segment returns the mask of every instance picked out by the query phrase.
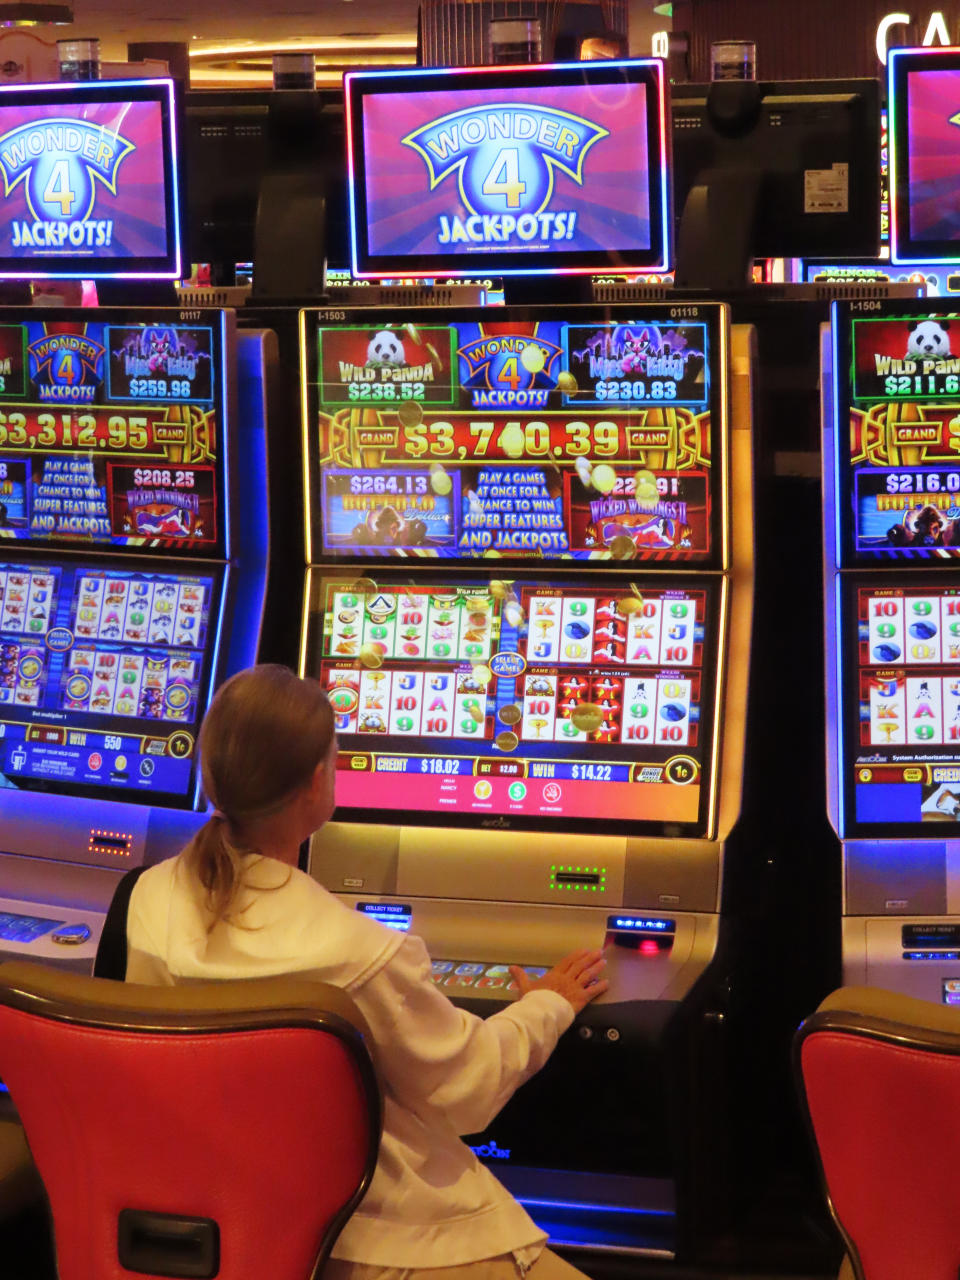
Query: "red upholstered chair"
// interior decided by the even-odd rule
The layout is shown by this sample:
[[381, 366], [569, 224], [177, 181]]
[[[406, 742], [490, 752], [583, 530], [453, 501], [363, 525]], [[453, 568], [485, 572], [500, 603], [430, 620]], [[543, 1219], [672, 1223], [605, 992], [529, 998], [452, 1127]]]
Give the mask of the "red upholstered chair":
[[0, 964], [0, 1076], [9, 1087], [50, 1202], [60, 1280], [130, 1280], [130, 1274], [245, 1280], [312, 1280], [320, 1274], [334, 1240], [367, 1188], [375, 1167], [381, 1127], [381, 1098], [369, 1051], [369, 1035], [351, 999], [336, 988], [293, 978], [149, 988], [70, 974], [28, 963]]
[[957, 1280], [960, 1263], [960, 1010], [869, 988], [845, 988], [831, 994], [797, 1032], [794, 1049], [795, 1070], [820, 1160], [829, 1206], [848, 1251], [841, 1277], [859, 1280]]

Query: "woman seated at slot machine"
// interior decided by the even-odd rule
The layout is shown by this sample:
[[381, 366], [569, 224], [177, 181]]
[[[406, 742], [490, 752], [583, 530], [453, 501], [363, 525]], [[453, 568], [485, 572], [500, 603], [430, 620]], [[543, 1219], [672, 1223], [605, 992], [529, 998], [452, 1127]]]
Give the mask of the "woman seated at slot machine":
[[517, 1088], [543, 1065], [578, 1011], [607, 988], [601, 951], [575, 951], [536, 982], [514, 967], [520, 998], [485, 1021], [454, 1006], [431, 981], [431, 963], [422, 940], [390, 929], [347, 907], [297, 867], [300, 845], [333, 814], [337, 746], [330, 707], [320, 685], [278, 666], [259, 666], [237, 675], [220, 687], [199, 734], [200, 765], [206, 794], [217, 807], [182, 854], [124, 878], [109, 914], [95, 972], [153, 985], [295, 973], [343, 987], [355, 1000], [373, 1032], [385, 1097], [384, 1131], [376, 1174], [364, 1201], [345, 1226], [323, 1275], [331, 1280], [374, 1280], [383, 1275], [455, 1274], [477, 1280], [573, 1280], [581, 1274], [544, 1247], [546, 1236], [458, 1136], [484, 1130]]

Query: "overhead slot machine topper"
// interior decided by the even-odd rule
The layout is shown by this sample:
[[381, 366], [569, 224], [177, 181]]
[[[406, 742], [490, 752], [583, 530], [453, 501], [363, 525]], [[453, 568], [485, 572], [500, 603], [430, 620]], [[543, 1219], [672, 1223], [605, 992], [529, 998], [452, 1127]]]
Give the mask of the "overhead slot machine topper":
[[[450, 997], [485, 1014], [516, 997], [509, 963], [539, 974], [572, 948], [608, 945], [610, 992], [590, 1006], [545, 1073], [472, 1144], [518, 1194], [542, 1203], [598, 1202], [597, 1172], [623, 1175], [617, 1186], [639, 1213], [613, 1215], [630, 1247], [672, 1248], [673, 1176], [663, 1100], [661, 1042], [717, 948], [724, 840], [739, 810], [752, 589], [749, 351], [732, 343], [724, 305], [650, 308], [561, 307], [453, 312], [301, 312], [307, 561], [300, 670], [325, 686], [334, 710], [339, 744], [336, 817], [311, 842], [311, 873], [352, 907], [422, 935], [434, 960], [434, 979]], [[557, 1105], [573, 1091], [582, 1103], [577, 1136], [555, 1123]], [[603, 1067], [604, 1090], [582, 1087]]]
[[[960, 317], [947, 297], [919, 302], [836, 305], [824, 347], [824, 454], [828, 723], [828, 799], [831, 820], [844, 845], [843, 954], [845, 978], [948, 1003], [960, 1000], [960, 885], [956, 828], [960, 787], [960, 475], [956, 435], [960, 421]], [[941, 159], [949, 151], [960, 72], [960, 50], [891, 50], [888, 66], [891, 162], [891, 255], [894, 263], [955, 264], [960, 256], [960, 226]]]
[[167, 79], [0, 86], [0, 168], [3, 178], [3, 227], [0, 233], [0, 279], [60, 278], [137, 281], [147, 290], [151, 281], [175, 281], [182, 273], [177, 117], [179, 104], [174, 81]]
[[576, 278], [609, 271], [666, 271], [670, 267], [672, 238], [666, 109], [667, 91], [662, 61], [642, 59], [582, 63], [362, 72], [344, 76], [352, 274], [360, 278], [503, 277], [509, 301], [533, 276], [543, 297], [544, 277], [562, 277], [567, 301], [572, 297]]

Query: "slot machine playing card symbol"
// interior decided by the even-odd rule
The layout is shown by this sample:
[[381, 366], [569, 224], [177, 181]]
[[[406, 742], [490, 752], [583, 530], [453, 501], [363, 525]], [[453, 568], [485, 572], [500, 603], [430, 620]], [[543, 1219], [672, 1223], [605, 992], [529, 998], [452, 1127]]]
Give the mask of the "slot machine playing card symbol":
[[328, 698], [335, 717], [335, 728], [337, 732], [355, 731], [355, 717], [360, 701], [359, 692], [355, 684], [342, 682], [343, 676], [333, 673], [334, 682], [328, 690]]

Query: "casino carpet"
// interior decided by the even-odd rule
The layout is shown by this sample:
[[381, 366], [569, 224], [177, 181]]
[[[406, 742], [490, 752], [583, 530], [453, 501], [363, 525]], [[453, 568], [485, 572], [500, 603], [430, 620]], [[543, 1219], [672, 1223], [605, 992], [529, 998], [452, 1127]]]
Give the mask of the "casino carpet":
[[[808, 1268], [802, 1271], [784, 1269], [756, 1271], [723, 1267], [706, 1269], [683, 1267], [669, 1262], [643, 1259], [630, 1259], [608, 1255], [590, 1255], [560, 1250], [569, 1261], [593, 1280], [829, 1280], [835, 1280], [837, 1269], [814, 1271]], [[45, 1208], [36, 1207], [0, 1222], [0, 1280], [57, 1280], [48, 1221]]]
[[[5, 1280], [57, 1280], [48, 1227], [44, 1213], [35, 1210], [0, 1225], [0, 1276]], [[582, 1270], [593, 1280], [827, 1280], [826, 1273], [810, 1274], [710, 1270], [682, 1268], [670, 1263], [618, 1258], [588, 1259], [581, 1255], [568, 1255], [568, 1260]], [[830, 1280], [835, 1280], [836, 1270], [829, 1273]]]

